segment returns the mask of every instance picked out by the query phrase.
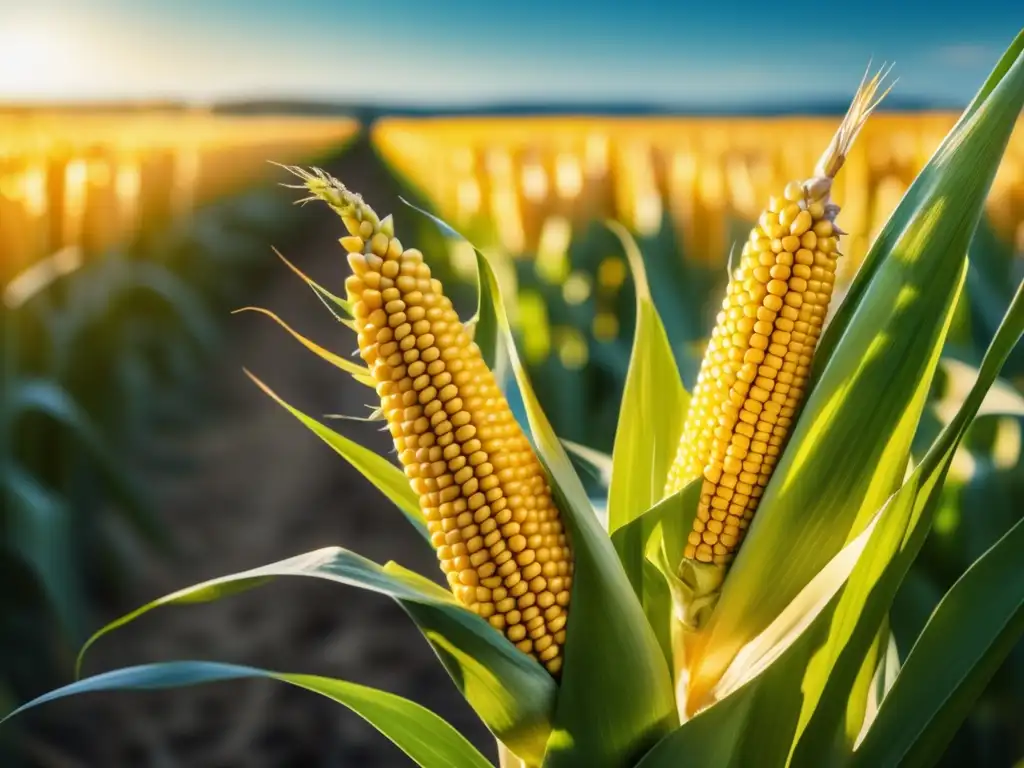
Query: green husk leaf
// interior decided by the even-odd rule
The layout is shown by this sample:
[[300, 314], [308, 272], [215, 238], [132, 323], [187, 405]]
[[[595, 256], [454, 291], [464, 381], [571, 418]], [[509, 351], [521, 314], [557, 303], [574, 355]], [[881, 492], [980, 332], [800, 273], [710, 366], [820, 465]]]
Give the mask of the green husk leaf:
[[901, 662], [895, 636], [890, 630], [883, 656], [880, 660], [873, 682], [863, 726], [864, 733], [870, 727], [876, 718], [882, 702], [892, 688], [901, 668]]
[[39, 705], [78, 694], [106, 691], [154, 690], [183, 687], [212, 682], [259, 678], [276, 680], [323, 695], [347, 707], [370, 723], [422, 768], [491, 768], [490, 763], [449, 723], [420, 705], [394, 694], [345, 681], [312, 675], [283, 673], [239, 665], [194, 661], [176, 661], [123, 668], [78, 681], [43, 695], [29, 702], [2, 719], [0, 723]]
[[844, 744], [852, 744], [863, 729], [871, 708], [877, 673], [884, 658], [890, 636], [889, 624], [887, 618], [883, 622], [863, 659], [850, 691], [848, 698], [844, 721], [844, 727], [836, 730], [837, 751], [841, 753], [846, 751]]
[[790, 648], [810, 627], [824, 620], [835, 607], [841, 592], [865, 552], [870, 548], [874, 531], [882, 515], [881, 511], [864, 531], [834, 557], [760, 635], [745, 646], [733, 659], [711, 693], [711, 700], [723, 700], [734, 691], [759, 675]]
[[[643, 515], [616, 532], [616, 536], [630, 535], [629, 528], [635, 526], [651, 526], [653, 531], [646, 544], [646, 556], [648, 561], [657, 565], [671, 585], [679, 581], [679, 576], [676, 564], [677, 558], [668, 558], [668, 552], [681, 552], [687, 535], [692, 526], [697, 510], [702, 482], [700, 478], [689, 483], [681, 490], [661, 500]], [[676, 614], [679, 616], [684, 604], [677, 599], [675, 603]]]
[[762, 674], [746, 683], [728, 697], [690, 719], [659, 743], [638, 763], [637, 768], [677, 768], [681, 766], [705, 766], [717, 768], [771, 768], [785, 764], [800, 704], [800, 678], [806, 659], [821, 638], [816, 625], [802, 635]]
[[550, 728], [557, 687], [550, 675], [533, 658], [519, 651], [486, 621], [459, 604], [451, 594], [432, 582], [393, 563], [383, 567], [341, 547], [331, 547], [202, 583], [159, 598], [100, 629], [84, 646], [79, 656], [79, 669], [90, 646], [107, 634], [160, 606], [214, 601], [255, 587], [281, 576], [315, 577], [376, 592], [397, 599], [423, 633], [467, 700], [496, 737], [530, 762], [540, 762]]
[[496, 314], [495, 301], [492, 293], [497, 287], [488, 281], [483, 280], [478, 272], [477, 278], [478, 294], [478, 307], [472, 320], [474, 328], [474, 341], [480, 349], [483, 357], [499, 383], [503, 383], [507, 375], [508, 357], [505, 347], [505, 341], [501, 333], [500, 324]]
[[397, 506], [419, 533], [429, 542], [430, 538], [419, 502], [419, 498], [412, 489], [404, 473], [386, 459], [330, 429], [287, 403], [252, 373], [246, 371], [247, 375], [267, 394], [331, 447]]
[[627, 551], [626, 542], [642, 542], [643, 593], [642, 600], [646, 614], [671, 667], [676, 669], [683, 650], [678, 645], [678, 630], [687, 615], [692, 599], [692, 586], [683, 580], [668, 553], [681, 551], [682, 541], [692, 525], [696, 512], [701, 483], [698, 479], [676, 493], [663, 499], [641, 515], [617, 530], [611, 537], [618, 551]]
[[695, 482], [673, 495], [663, 499], [641, 515], [619, 528], [611, 537], [617, 551], [627, 551], [626, 542], [641, 542], [643, 547], [639, 554], [643, 590], [639, 595], [649, 622], [654, 630], [667, 662], [671, 665], [673, 657], [673, 616], [678, 618], [684, 614], [690, 592], [669, 562], [664, 544], [666, 527], [686, 521], [685, 525], [691, 525], [696, 512], [700, 483]]
[[659, 521], [643, 513], [663, 499], [669, 470], [676, 453], [689, 399], [683, 387], [669, 340], [652, 299], [639, 249], [627, 230], [615, 221], [607, 225], [619, 237], [633, 274], [637, 315], [634, 339], [615, 436], [608, 502], [608, 529], [619, 558], [667, 659], [671, 657], [670, 622], [672, 599], [668, 584], [656, 566], [646, 559], [647, 545]]
[[[627, 230], [614, 221], [607, 225], [620, 239], [632, 271], [636, 289], [637, 321], [629, 367], [627, 373], [613, 452], [612, 476], [609, 493], [609, 530], [611, 534], [640, 516], [663, 498], [668, 472], [676, 453], [689, 398], [683, 388], [670, 344], [650, 294], [641, 254]], [[643, 535], [634, 541], [624, 542], [630, 551], [618, 553], [631, 580], [638, 588], [639, 567], [648, 535]]]
[[[609, 493], [609, 533], [614, 535], [617, 530], [640, 516], [664, 498], [668, 473], [677, 451], [689, 398], [683, 387], [668, 338], [652, 299], [639, 249], [627, 230], [615, 221], [607, 224], [621, 241], [633, 274], [636, 295], [637, 317], [633, 346], [625, 383], [612, 458], [612, 475]], [[629, 563], [641, 561], [648, 534], [626, 544], [632, 552], [618, 552], [635, 588], [640, 572]]]
[[[1003, 150], [1024, 99], [1024, 61], [1017, 61], [984, 103], [960, 123], [921, 174], [924, 180], [916, 193], [906, 197], [871, 250], [877, 266], [830, 351], [817, 364], [824, 363], [722, 591], [718, 606], [706, 631], [706, 647], [715, 649], [718, 659], [727, 659], [758, 634], [841, 547], [858, 534], [902, 481], [913, 438], [964, 279], [967, 248]], [[699, 676], [709, 681], [719, 677], [721, 661], [715, 665], [700, 665]]]

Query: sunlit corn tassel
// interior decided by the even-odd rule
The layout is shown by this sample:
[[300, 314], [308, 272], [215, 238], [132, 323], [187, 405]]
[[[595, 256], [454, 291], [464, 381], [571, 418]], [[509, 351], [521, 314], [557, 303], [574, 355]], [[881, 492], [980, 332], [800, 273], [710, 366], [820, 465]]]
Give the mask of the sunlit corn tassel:
[[780, 196], [772, 197], [746, 242], [731, 279], [697, 379], [676, 458], [665, 491], [673, 494], [698, 477], [704, 477], [696, 518], [683, 557], [703, 563], [728, 564], [740, 544], [781, 453], [803, 397], [814, 352], [826, 316], [834, 284], [840, 233], [834, 222], [840, 208], [829, 200], [833, 179], [841, 167], [858, 132], [887, 91], [878, 94], [887, 69], [860, 85], [849, 110], [810, 179], [788, 182]]
[[305, 174], [306, 188], [338, 211], [349, 234], [340, 240], [354, 274], [346, 279], [347, 297], [353, 307], [360, 354], [372, 372], [398, 455], [419, 500], [443, 571], [457, 599], [502, 631], [522, 651], [533, 655], [554, 675], [561, 669], [573, 568], [567, 537], [540, 464], [480, 353], [418, 249], [405, 249], [394, 235], [391, 216], [382, 220], [357, 196], [331, 177]]

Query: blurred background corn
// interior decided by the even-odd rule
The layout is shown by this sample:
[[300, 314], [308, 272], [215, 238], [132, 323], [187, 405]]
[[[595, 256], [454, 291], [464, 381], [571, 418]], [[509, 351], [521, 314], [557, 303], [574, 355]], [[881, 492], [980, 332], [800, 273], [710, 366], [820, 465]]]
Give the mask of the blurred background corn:
[[88, 259], [105, 255], [110, 249], [140, 239], [163, 235], [167, 227], [182, 226], [199, 207], [239, 191], [272, 173], [266, 159], [273, 157], [286, 161], [318, 156], [348, 141], [360, 127], [349, 117], [312, 118], [295, 116], [234, 116], [198, 108], [137, 110], [126, 114], [83, 111], [70, 114], [46, 109], [0, 112], [0, 286], [40, 258], [70, 246], [78, 250]]
[[347, 298], [352, 303], [360, 354], [372, 372], [399, 458], [417, 494], [441, 567], [456, 598], [508, 637], [522, 651], [533, 655], [553, 674], [560, 672], [572, 578], [572, 559], [566, 536], [540, 464], [477, 347], [418, 249], [405, 249], [395, 236], [391, 217], [380, 220], [370, 207], [334, 179], [301, 173], [309, 190], [329, 203], [341, 216], [349, 235], [340, 239], [353, 273], [346, 281]]
[[[577, 230], [592, 219], [618, 219], [642, 236], [655, 234], [666, 217], [688, 258], [719, 268], [725, 266], [735, 222], [753, 223], [760, 214], [763, 201], [815, 164], [817, 148], [826, 146], [834, 131], [835, 118], [818, 116], [732, 117], [551, 117], [475, 117], [423, 120], [390, 117], [373, 125], [372, 139], [386, 160], [429, 198], [442, 217], [465, 230], [478, 228], [511, 255], [535, 253], [549, 219], [569, 220]], [[956, 119], [956, 112], [879, 113], [863, 130], [831, 195], [847, 212], [844, 229], [849, 233], [838, 277], [842, 282], [853, 274], [875, 234]], [[995, 180], [988, 204], [988, 215], [1000, 236], [1024, 249], [1024, 128], [1018, 126]]]
[[666, 496], [679, 491], [692, 480], [704, 476], [696, 517], [683, 556], [707, 563], [725, 564], [731, 560], [755, 512], [799, 408], [817, 340], [820, 335], [834, 287], [840, 230], [833, 223], [840, 210], [829, 198], [833, 181], [862, 126], [882, 97], [876, 94], [884, 72], [863, 84], [811, 178], [787, 183], [781, 195], [773, 196], [743, 246], [739, 265], [733, 273], [695, 385], [677, 454], [666, 485]]

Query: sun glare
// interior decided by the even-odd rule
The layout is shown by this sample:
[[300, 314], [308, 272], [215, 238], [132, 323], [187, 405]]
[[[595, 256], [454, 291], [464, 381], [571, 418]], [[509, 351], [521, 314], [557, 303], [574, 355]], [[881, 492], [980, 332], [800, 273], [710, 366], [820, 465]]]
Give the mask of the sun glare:
[[18, 20], [11, 23], [0, 23], [0, 99], [44, 96], [65, 95], [72, 85], [74, 56], [71, 43], [61, 31], [41, 21], [29, 20]]

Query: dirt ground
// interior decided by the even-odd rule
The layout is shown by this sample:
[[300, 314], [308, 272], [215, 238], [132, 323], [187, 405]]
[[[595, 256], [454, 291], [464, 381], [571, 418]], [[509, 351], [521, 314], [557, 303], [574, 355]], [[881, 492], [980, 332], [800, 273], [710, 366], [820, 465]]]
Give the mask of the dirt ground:
[[[208, 419], [178, 447], [190, 460], [191, 470], [151, 480], [161, 513], [184, 551], [175, 561], [146, 556], [140, 574], [101, 618], [106, 621], [154, 598], [203, 579], [238, 571], [329, 545], [342, 545], [381, 563], [390, 558], [426, 574], [439, 574], [434, 556], [393, 507], [335, 453], [256, 388], [242, 372], [248, 367], [286, 399], [310, 414], [341, 413], [365, 415], [370, 392], [309, 353], [265, 317], [247, 314], [225, 318], [229, 341], [207, 376]], [[463, 700], [418, 632], [397, 605], [386, 598], [338, 585], [298, 579], [278, 582], [216, 604], [162, 609], [102, 640], [88, 659], [88, 673], [157, 660], [210, 659], [336, 677], [374, 686], [411, 698], [445, 717], [492, 757], [492, 739]], [[88, 696], [49, 705], [47, 738], [31, 742], [33, 761], [48, 768], [154, 768], [373, 767], [411, 764], [401, 752], [357, 716], [327, 699], [274, 682], [228, 682], [185, 690]], [[304, 333], [341, 353], [353, 349], [354, 339], [283, 266], [253, 294], [252, 303], [277, 312]], [[345, 266], [336, 238], [344, 234], [340, 221], [324, 208], [320, 226], [289, 245], [288, 255], [320, 281], [340, 292]], [[380, 212], [394, 211], [399, 233], [409, 213], [399, 209], [398, 191], [364, 145], [347, 153], [331, 171], [359, 191]], [[390, 448], [388, 436], [372, 423], [334, 422], [344, 433], [380, 451]], [[290, 191], [282, 190], [282, 206], [290, 202]]]

